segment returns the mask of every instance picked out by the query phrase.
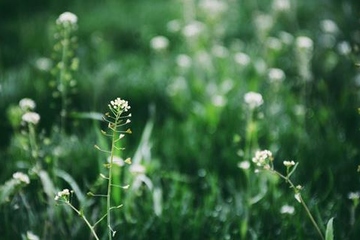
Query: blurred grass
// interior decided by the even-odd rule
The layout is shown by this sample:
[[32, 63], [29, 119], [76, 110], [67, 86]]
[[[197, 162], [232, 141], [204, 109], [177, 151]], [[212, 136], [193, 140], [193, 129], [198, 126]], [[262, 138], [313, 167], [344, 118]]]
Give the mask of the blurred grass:
[[[256, 186], [247, 186], [243, 170], [236, 167], [238, 162], [246, 158], [237, 151], [244, 148], [246, 140], [246, 110], [242, 101], [244, 93], [257, 90], [263, 94], [265, 104], [260, 108], [265, 117], [258, 120], [258, 147], [275, 150], [279, 168], [283, 159], [293, 159], [300, 162], [295, 180], [305, 186], [306, 196], [317, 217], [325, 223], [334, 215], [335, 239], [354, 239], [360, 235], [359, 230], [349, 225], [351, 201], [346, 198], [349, 192], [358, 191], [360, 184], [356, 168], [359, 163], [359, 121], [357, 109], [360, 105], [358, 71], [354, 64], [358, 60], [359, 33], [357, 12], [360, 8], [358, 1], [291, 1], [297, 8], [291, 13], [278, 16], [268, 36], [280, 38], [280, 31], [286, 31], [294, 37], [305, 35], [313, 39], [315, 48], [311, 68], [314, 80], [307, 85], [306, 98], [302, 96], [303, 86], [297, 73], [294, 45], [284, 46], [279, 50], [269, 48], [265, 39], [258, 38], [254, 19], [257, 13], [272, 14], [271, 1], [228, 1], [232, 6], [220, 22], [226, 32], [218, 39], [212, 39], [210, 33], [195, 47], [187, 45], [180, 33], [170, 33], [167, 29], [167, 21], [183, 18], [182, 1], [153, 0], [115, 1], [37, 1], [33, 2], [0, 1], [0, 182], [6, 182], [17, 169], [25, 169], [26, 156], [16, 144], [15, 133], [5, 115], [9, 105], [16, 105], [22, 97], [32, 97], [36, 102], [41, 118], [39, 129], [45, 129], [46, 134], [62, 151], [57, 166], [71, 175], [85, 193], [91, 187], [101, 190], [101, 186], [95, 184], [103, 159], [92, 147], [99, 139], [98, 132], [101, 126], [89, 120], [77, 120], [66, 136], [58, 136], [50, 130], [58, 121], [58, 112], [48, 106], [53, 102], [48, 86], [51, 75], [36, 68], [36, 60], [40, 57], [50, 57], [53, 43], [54, 23], [59, 14], [68, 10], [80, 17], [78, 34], [80, 67], [77, 77], [79, 89], [73, 100], [74, 109], [81, 112], [105, 112], [108, 101], [118, 96], [129, 100], [133, 111], [132, 124], [133, 134], [125, 143], [129, 155], [137, 151], [143, 129], [155, 105], [155, 121], [151, 139], [151, 157], [147, 174], [156, 188], [162, 191], [162, 215], [155, 215], [153, 202], [155, 192], [142, 186], [133, 196], [129, 195], [123, 210], [117, 213], [117, 223], [123, 239], [239, 239], [241, 224], [249, 216], [249, 232], [246, 239], [310, 239], [316, 235], [284, 184], [270, 185], [263, 200], [251, 206], [246, 204], [246, 193], [268, 185], [268, 179], [263, 183], [256, 180]], [[4, 227], [0, 232], [7, 239], [18, 237], [28, 229], [51, 239], [58, 233], [62, 237], [87, 238], [87, 231], [77, 219], [72, 218], [57, 226], [50, 226], [47, 233], [39, 223], [39, 218], [51, 224], [63, 215], [70, 217], [71, 212], [63, 213], [59, 209], [48, 219], [51, 206], [44, 209], [45, 197], [39, 191], [41, 183], [34, 181], [27, 192], [16, 196], [9, 206], [0, 206]], [[323, 41], [324, 34], [320, 31], [320, 21], [329, 18], [335, 21], [341, 32], [335, 36], [335, 42], [348, 41], [353, 50], [350, 55], [340, 55], [335, 46], [327, 47]], [[278, 92], [266, 82], [266, 71], [261, 71], [263, 63], [266, 68], [277, 67], [283, 69], [287, 77]], [[170, 39], [170, 47], [165, 53], [157, 54], [151, 48], [149, 42], [156, 35], [164, 35]], [[176, 64], [176, 57], [181, 53], [187, 53], [194, 61], [189, 71], [180, 70]], [[232, 58], [239, 50], [251, 56], [251, 65], [245, 68], [237, 66]], [[230, 54], [224, 58], [213, 57], [211, 50], [215, 44], [224, 45]], [[279, 209], [286, 203], [295, 205], [296, 214], [291, 216], [279, 214]], [[214, 106], [212, 97], [217, 94], [225, 96], [227, 101], [224, 107]], [[210, 55], [210, 67], [194, 60], [203, 56]], [[298, 105], [305, 105], [305, 113], [302, 117], [295, 112]], [[102, 208], [89, 200], [94, 215]], [[231, 89], [224, 94], [219, 92], [227, 83], [231, 83]], [[183, 89], [180, 81], [175, 80], [179, 76], [187, 79]], [[25, 229], [20, 229], [16, 224], [23, 216], [22, 225]], [[68, 185], [58, 179], [59, 189]], [[40, 196], [37, 200], [32, 199], [32, 194]], [[51, 155], [54, 149], [50, 148], [46, 150]], [[237, 134], [241, 140], [234, 141]], [[70, 228], [75, 221], [76, 228]]]

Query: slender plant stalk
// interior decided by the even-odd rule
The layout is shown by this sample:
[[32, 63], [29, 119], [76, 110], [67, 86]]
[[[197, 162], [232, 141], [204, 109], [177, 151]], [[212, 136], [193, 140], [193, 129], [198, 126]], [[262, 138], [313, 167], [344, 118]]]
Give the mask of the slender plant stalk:
[[67, 57], [69, 42], [70, 41], [69, 36], [69, 32], [67, 28], [63, 28], [64, 34], [64, 39], [60, 40], [62, 41], [62, 49], [61, 66], [59, 76], [59, 85], [61, 96], [61, 112], [60, 116], [61, 120], [60, 126], [62, 134], [63, 133], [65, 126], [65, 119], [67, 112], [66, 100], [67, 98], [67, 92], [65, 80], [65, 76], [67, 65], [66, 66], [67, 61]]

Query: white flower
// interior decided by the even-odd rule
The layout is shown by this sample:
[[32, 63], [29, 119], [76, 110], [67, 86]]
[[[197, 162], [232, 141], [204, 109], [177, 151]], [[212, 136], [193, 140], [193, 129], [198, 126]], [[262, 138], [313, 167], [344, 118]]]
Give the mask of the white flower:
[[224, 1], [216, 0], [201, 0], [199, 4], [199, 8], [210, 17], [213, 18], [214, 18], [220, 15], [226, 11], [228, 6], [226, 4]]
[[13, 174], [13, 178], [19, 181], [20, 182], [27, 184], [31, 183], [30, 182], [30, 180], [28, 176], [28, 175], [25, 174], [21, 172], [17, 172]]
[[348, 199], [352, 200], [356, 200], [360, 199], [360, 193], [358, 192], [350, 192], [348, 195]]
[[295, 208], [293, 206], [287, 205], [283, 205], [280, 210], [281, 215], [282, 214], [286, 214], [293, 215], [295, 211]]
[[192, 60], [188, 55], [184, 54], [179, 54], [176, 58], [176, 62], [179, 67], [183, 68], [187, 68], [191, 66]]
[[30, 231], [27, 231], [26, 234], [26, 240], [39, 240], [40, 238], [36, 235]]
[[350, 54], [352, 50], [350, 44], [348, 42], [344, 41], [340, 42], [337, 46], [337, 48], [340, 54], [342, 55], [346, 55]]
[[285, 78], [285, 74], [283, 70], [278, 68], [271, 68], [268, 70], [268, 74], [269, 82], [274, 83], [279, 83], [283, 82], [283, 81]]
[[127, 112], [130, 107], [128, 104], [128, 101], [126, 101], [118, 97], [119, 98], [115, 98], [117, 99], [111, 101], [109, 105], [108, 105], [110, 109], [113, 109], [117, 111], [122, 111]]
[[262, 167], [268, 166], [268, 163], [273, 160], [272, 152], [268, 150], [259, 150], [255, 152], [255, 157], [252, 158], [252, 160], [257, 166]]
[[248, 161], [243, 161], [239, 163], [238, 162], [238, 167], [242, 169], [246, 170], [250, 168], [250, 162]]
[[228, 56], [228, 49], [225, 47], [221, 45], [216, 45], [214, 46], [213, 46], [212, 50], [212, 54], [217, 57], [220, 58], [224, 58]]
[[296, 165], [295, 164], [295, 162], [293, 161], [283, 161], [284, 166], [289, 167]]
[[337, 25], [334, 21], [329, 19], [324, 19], [326, 20], [322, 20], [320, 23], [321, 30], [326, 33], [332, 34], [336, 34], [339, 30], [338, 26]]
[[20, 100], [19, 103], [20, 108], [25, 111], [30, 110], [31, 110], [35, 109], [36, 105], [36, 104], [32, 99], [28, 98], [24, 98]]
[[236, 63], [242, 66], [247, 66], [249, 64], [251, 59], [250, 58], [248, 55], [242, 52], [239, 52], [234, 55], [234, 59]]
[[182, 33], [185, 37], [189, 38], [193, 38], [199, 36], [200, 34], [204, 29], [204, 24], [200, 22], [196, 21], [193, 22], [187, 25], [183, 28]]
[[313, 40], [308, 37], [304, 36], [300, 36], [296, 38], [296, 45], [298, 48], [299, 49], [307, 49], [312, 50], [313, 48]]
[[130, 166], [129, 171], [134, 174], [144, 174], [146, 172], [146, 168], [143, 165], [139, 164], [134, 164]]
[[245, 102], [249, 107], [251, 109], [255, 109], [257, 107], [261, 106], [263, 103], [263, 99], [261, 94], [254, 92], [249, 92], [245, 94], [244, 98]]
[[22, 119], [24, 122], [34, 124], [34, 125], [38, 124], [38, 123], [40, 119], [40, 115], [38, 113], [34, 112], [26, 112], [26, 113], [22, 115]]
[[[113, 163], [116, 165], [122, 167], [120, 166], [124, 166], [125, 162], [124, 161], [121, 157], [115, 156], [113, 156]], [[111, 159], [112, 158], [108, 157], [107, 161], [110, 163]]]
[[167, 29], [168, 31], [173, 33], [178, 32], [181, 30], [181, 24], [180, 20], [176, 19], [172, 20], [167, 23]]
[[52, 66], [52, 62], [51, 59], [43, 57], [40, 58], [39, 58], [35, 61], [35, 65], [39, 70], [44, 71], [48, 71], [50, 70]]
[[291, 6], [290, 5], [290, 1], [288, 0], [274, 0], [272, 6], [275, 11], [285, 11], [289, 10]]
[[77, 16], [74, 14], [70, 12], [65, 12], [61, 14], [56, 21], [56, 23], [60, 25], [61, 24], [67, 24], [65, 23], [76, 24], [77, 22]]
[[56, 200], [54, 201], [61, 200], [59, 199], [63, 198], [67, 199], [70, 194], [70, 193], [69, 189], [63, 189], [62, 191], [58, 192], [54, 199]]
[[157, 36], [153, 38], [152, 38], [150, 42], [150, 44], [151, 48], [157, 51], [159, 51], [167, 49], [169, 45], [169, 41], [166, 37], [162, 36]]

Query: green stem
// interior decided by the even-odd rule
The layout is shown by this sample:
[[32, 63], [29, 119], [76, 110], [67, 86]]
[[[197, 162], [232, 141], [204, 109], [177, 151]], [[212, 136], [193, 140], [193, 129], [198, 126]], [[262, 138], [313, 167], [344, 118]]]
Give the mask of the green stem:
[[82, 213], [71, 204], [70, 202], [66, 201], [66, 204], [72, 208], [85, 222], [89, 228], [91, 232], [95, 238], [97, 240], [99, 240], [99, 238], [96, 233], [93, 227], [84, 215], [83, 213]]
[[[310, 219], [315, 228], [320, 236], [321, 239], [323, 240], [325, 239], [318, 225], [312, 215], [306, 204], [301, 195], [302, 194], [299, 194], [300, 200], [301, 203]], [[295, 185], [292, 182], [287, 176], [285, 176], [273, 169], [270, 169], [270, 171], [284, 179], [285, 181], [289, 183], [289, 184], [295, 191], [297, 193]]]
[[64, 28], [64, 39], [61, 40], [62, 50], [62, 55], [60, 72], [59, 79], [59, 88], [61, 95], [61, 114], [60, 112], [61, 122], [60, 124], [61, 128], [61, 132], [63, 133], [65, 125], [65, 118], [67, 114], [67, 106], [66, 101], [67, 97], [66, 80], [65, 78], [67, 66], [67, 59], [68, 47], [70, 43], [69, 34], [68, 28]]

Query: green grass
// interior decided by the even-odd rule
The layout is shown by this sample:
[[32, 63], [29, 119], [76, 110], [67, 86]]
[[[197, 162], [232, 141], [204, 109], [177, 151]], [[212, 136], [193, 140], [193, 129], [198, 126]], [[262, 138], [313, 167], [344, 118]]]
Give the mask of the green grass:
[[[225, 1], [229, 6], [226, 12], [216, 15], [200, 9], [200, 1], [167, 1], [163, 0], [143, 1], [67, 1], [61, 4], [40, 1], [18, 5], [3, 0], [0, 6], [0, 192], [4, 193], [5, 186], [12, 186], [6, 200], [0, 200], [0, 236], [5, 239], [25, 239], [26, 231], [31, 231], [42, 239], [91, 239], [91, 233], [82, 220], [73, 212], [53, 200], [57, 192], [65, 188], [76, 190], [72, 198], [72, 204], [83, 211], [92, 223], [101, 217], [107, 201], [85, 195], [89, 191], [99, 193], [106, 191], [104, 180], [98, 175], [104, 172], [105, 157], [94, 148], [95, 143], [105, 149], [108, 145], [99, 131], [108, 125], [94, 118], [107, 111], [108, 102], [118, 97], [128, 100], [131, 106], [132, 134], [121, 142], [125, 150], [120, 153], [122, 158], [132, 157], [133, 165], [141, 163], [146, 173], [134, 174], [129, 165], [117, 170], [115, 180], [120, 185], [130, 184], [130, 189], [113, 192], [112, 201], [124, 207], [112, 212], [112, 224], [117, 232], [115, 239], [316, 239], [318, 235], [307, 215], [286, 184], [274, 176], [255, 174], [253, 164], [247, 171], [238, 167], [238, 162], [250, 161], [257, 149], [270, 149], [275, 156], [274, 167], [284, 174], [282, 160], [293, 160], [300, 163], [291, 180], [304, 186], [302, 195], [324, 235], [327, 222], [333, 217], [334, 239], [355, 239], [360, 236], [357, 205], [347, 197], [349, 193], [358, 191], [360, 185], [358, 169], [359, 161], [359, 70], [355, 64], [359, 62], [357, 31], [357, 3], [349, 1], [341, 5], [335, 1], [291, 3], [291, 9], [284, 13], [277, 12], [272, 8], [271, 1]], [[67, 124], [63, 132], [60, 126], [60, 103], [52, 94], [55, 89], [48, 86], [54, 75], [37, 67], [37, 60], [41, 57], [49, 58], [54, 67], [53, 49], [56, 18], [65, 11], [71, 11], [78, 16], [76, 55], [80, 60], [79, 70], [73, 73], [78, 85], [70, 96], [69, 110], [74, 115], [66, 120]], [[20, 98], [32, 98], [37, 104], [35, 111], [42, 117], [36, 128], [36, 138], [41, 153], [35, 160], [28, 149], [26, 129], [14, 115], [9, 115], [10, 109], [16, 109]], [[176, 18], [182, 30], [192, 17], [204, 24], [204, 30], [197, 38], [187, 39], [178, 31], [169, 31], [166, 24]], [[295, 42], [298, 36], [307, 36], [313, 40], [313, 49], [309, 65], [301, 63]], [[250, 91], [261, 93], [264, 102], [251, 115], [243, 96]], [[149, 40], [158, 35], [168, 37], [169, 47], [159, 52], [151, 48]], [[286, 79], [277, 85], [269, 82], [268, 71], [271, 67], [283, 69]], [[17, 170], [30, 176], [30, 185], [18, 185], [10, 181]], [[264, 13], [274, 20], [269, 30], [256, 25], [256, 17]], [[320, 27], [323, 19], [331, 19], [338, 25], [338, 32], [326, 32]], [[191, 60], [189, 67], [182, 67], [177, 64], [179, 54], [186, 54]], [[250, 58], [248, 65], [240, 65], [234, 58], [240, 51]], [[101, 223], [95, 228], [101, 239], [105, 239], [107, 231], [106, 223]], [[279, 213], [283, 205], [294, 206], [294, 215]], [[346, 40], [352, 51], [343, 55], [338, 48]], [[306, 82], [299, 69], [305, 69], [311, 74], [313, 80]], [[41, 166], [41, 171], [34, 173], [34, 166]], [[195, 5], [184, 6], [186, 2]]]

